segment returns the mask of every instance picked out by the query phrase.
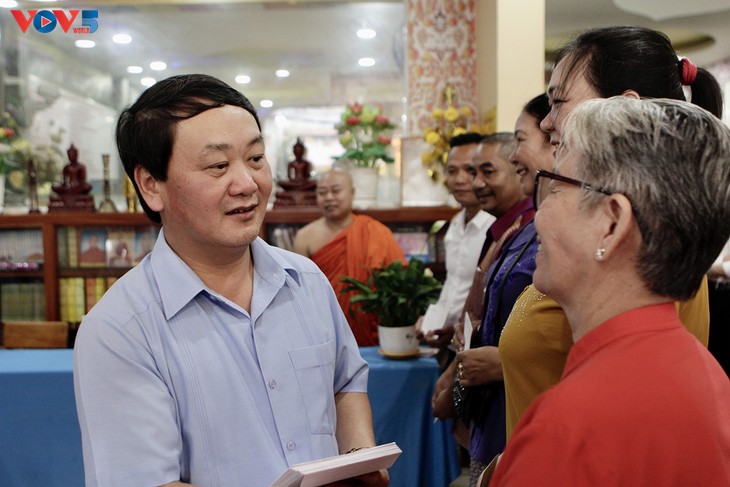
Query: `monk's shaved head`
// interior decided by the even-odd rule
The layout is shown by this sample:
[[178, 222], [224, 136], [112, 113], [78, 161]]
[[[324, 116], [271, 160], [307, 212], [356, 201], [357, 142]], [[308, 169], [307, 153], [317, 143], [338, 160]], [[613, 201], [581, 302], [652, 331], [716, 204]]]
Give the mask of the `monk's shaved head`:
[[348, 187], [353, 188], [353, 182], [352, 177], [350, 173], [344, 169], [340, 168], [333, 168], [319, 176], [317, 180], [317, 186], [324, 185], [328, 185], [333, 183], [336, 181], [342, 184], [346, 184]]

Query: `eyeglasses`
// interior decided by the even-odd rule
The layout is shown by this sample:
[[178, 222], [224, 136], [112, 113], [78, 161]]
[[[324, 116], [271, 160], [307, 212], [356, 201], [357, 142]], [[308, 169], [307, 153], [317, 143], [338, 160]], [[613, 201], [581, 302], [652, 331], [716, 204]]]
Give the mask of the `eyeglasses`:
[[539, 207], [539, 204], [549, 195], [549, 180], [554, 180], [571, 185], [576, 186], [582, 189], [598, 192], [609, 196], [615, 193], [611, 190], [593, 185], [585, 182], [548, 171], [538, 170], [535, 177], [535, 182], [533, 194], [533, 205], [536, 211]]

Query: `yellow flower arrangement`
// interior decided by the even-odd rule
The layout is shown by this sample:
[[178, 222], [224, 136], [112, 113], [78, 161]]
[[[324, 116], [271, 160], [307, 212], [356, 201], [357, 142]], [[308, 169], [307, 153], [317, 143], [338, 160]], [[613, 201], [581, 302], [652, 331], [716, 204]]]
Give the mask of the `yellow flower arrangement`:
[[[421, 157], [422, 163], [427, 169], [427, 173], [432, 180], [437, 181], [442, 177], [443, 169], [446, 163], [450, 147], [450, 142], [452, 138], [467, 132], [467, 123], [473, 114], [471, 109], [467, 106], [459, 107], [455, 105], [455, 96], [453, 88], [447, 85], [443, 92], [442, 97], [446, 104], [446, 108], [437, 107], [432, 110], [431, 117], [435, 125], [424, 130], [424, 139], [430, 147]], [[478, 127], [472, 126], [468, 130], [482, 133]]]

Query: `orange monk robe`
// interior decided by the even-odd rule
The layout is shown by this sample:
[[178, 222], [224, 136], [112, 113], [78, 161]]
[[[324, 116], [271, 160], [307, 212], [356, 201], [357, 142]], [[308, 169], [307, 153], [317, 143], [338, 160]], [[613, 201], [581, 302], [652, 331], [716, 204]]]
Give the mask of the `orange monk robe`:
[[405, 264], [406, 260], [403, 252], [389, 229], [384, 225], [368, 216], [362, 215], [353, 215], [353, 223], [339, 234], [311, 257], [327, 277], [333, 287], [339, 303], [348, 321], [359, 346], [378, 346], [377, 321], [373, 315], [359, 312], [352, 316], [349, 309], [350, 299], [354, 292], [340, 294], [343, 285], [341, 279], [343, 275], [365, 282], [370, 274], [371, 269], [378, 268], [391, 263], [396, 260], [400, 260]]

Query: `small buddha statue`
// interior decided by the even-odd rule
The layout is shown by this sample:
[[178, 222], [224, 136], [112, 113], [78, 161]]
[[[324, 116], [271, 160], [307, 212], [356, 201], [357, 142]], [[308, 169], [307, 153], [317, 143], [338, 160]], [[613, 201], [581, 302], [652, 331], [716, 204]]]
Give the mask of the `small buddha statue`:
[[69, 163], [62, 169], [62, 182], [52, 184], [52, 191], [57, 194], [50, 197], [49, 206], [49, 211], [94, 211], [94, 203], [93, 196], [89, 194], [92, 188], [90, 184], [86, 181], [87, 174], [85, 165], [78, 161], [78, 151], [72, 142], [67, 152]]
[[67, 151], [67, 155], [69, 159], [69, 163], [63, 168], [62, 174], [63, 180], [61, 183], [54, 183], [52, 186], [53, 191], [58, 194], [88, 194], [91, 190], [91, 185], [86, 182], [86, 166], [78, 161], [78, 151], [72, 143]]
[[295, 159], [287, 164], [287, 180], [279, 181], [278, 184], [282, 189], [276, 192], [276, 196], [275, 207], [284, 206], [312, 206], [316, 205], [316, 182], [311, 179], [312, 164], [304, 158], [306, 148], [299, 137], [293, 147], [293, 151]]
[[290, 181], [299, 182], [309, 181], [311, 173], [312, 164], [303, 158], [305, 150], [304, 144], [302, 143], [299, 137], [293, 147], [293, 152], [296, 159], [288, 163], [287, 170], [287, 174]]

